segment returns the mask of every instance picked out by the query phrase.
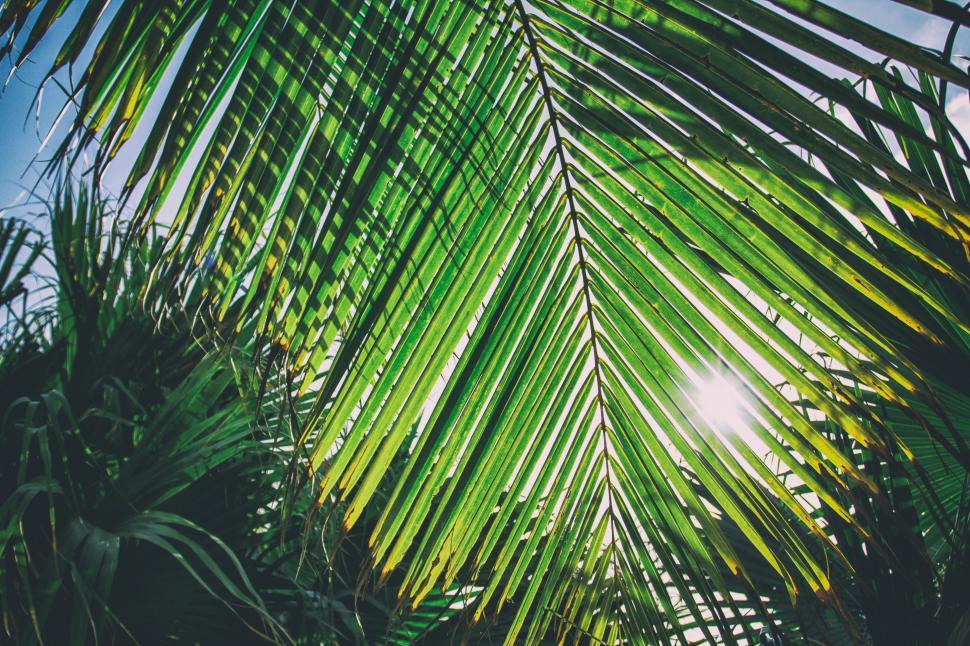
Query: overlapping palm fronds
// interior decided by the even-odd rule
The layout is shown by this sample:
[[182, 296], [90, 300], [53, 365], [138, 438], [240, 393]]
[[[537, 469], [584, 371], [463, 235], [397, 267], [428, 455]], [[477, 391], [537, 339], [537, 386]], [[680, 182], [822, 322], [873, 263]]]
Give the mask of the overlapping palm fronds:
[[[812, 0], [536, 0], [421, 2], [223, 0], [84, 2], [35, 0], [4, 3], [0, 27], [21, 62], [62, 14], [75, 21], [56, 56], [51, 75], [76, 64], [75, 124], [55, 158], [64, 163], [94, 149], [98, 173], [127, 146], [137, 148], [123, 189], [141, 228], [162, 218], [172, 226], [152, 275], [158, 289], [197, 289], [203, 322], [252, 334], [284, 364], [297, 395], [313, 394], [303, 438], [322, 491], [346, 501], [345, 527], [353, 527], [383, 485], [393, 491], [370, 539], [375, 568], [386, 576], [406, 561], [401, 592], [409, 604], [469, 580], [480, 586], [472, 619], [512, 614], [504, 638], [533, 642], [547, 635], [609, 643], [755, 640], [760, 625], [779, 632], [749, 570], [766, 564], [792, 603], [812, 594], [854, 624], [826, 563], [852, 568], [847, 540], [833, 540], [834, 519], [865, 548], [894, 558], [892, 533], [860, 511], [872, 504], [895, 526], [906, 524], [881, 469], [918, 481], [926, 512], [911, 521], [912, 535], [954, 532], [946, 501], [894, 417], [909, 419], [962, 475], [970, 464], [965, 431], [932, 386], [946, 371], [940, 356], [966, 363], [968, 262], [967, 147], [936, 94], [970, 89], [970, 77], [947, 59]], [[747, 431], [726, 427], [702, 405], [709, 379], [737, 382]], [[962, 25], [967, 14], [951, 2], [909, 3]], [[408, 456], [402, 471], [388, 469], [403, 450]], [[878, 474], [859, 461], [862, 454], [880, 463]], [[911, 81], [882, 58], [915, 71]], [[821, 432], [819, 416], [839, 432]]]
[[[306, 552], [305, 532], [319, 531], [329, 505], [308, 518], [306, 527], [281, 522], [277, 510], [283, 499], [291, 454], [278, 448], [289, 440], [277, 413], [286, 399], [277, 387], [267, 386], [258, 402], [256, 385], [251, 383], [251, 344], [239, 343], [218, 352], [206, 352], [188, 328], [183, 311], [172, 303], [141, 299], [159, 246], [152, 240], [123, 249], [117, 222], [95, 190], [56, 195], [50, 215], [50, 259], [56, 274], [49, 286], [38, 280], [23, 295], [31, 303], [8, 329], [0, 362], [0, 573], [0, 607], [3, 639], [20, 644], [153, 643], [174, 639], [206, 643], [230, 640], [240, 643], [371, 643], [385, 636], [396, 643], [446, 623], [461, 606], [452, 594], [436, 593], [416, 612], [404, 612], [395, 605], [394, 585], [381, 593], [357, 587], [366, 559], [366, 536], [339, 537], [334, 531], [320, 537], [328, 557]], [[16, 234], [0, 238], [13, 285], [48, 245], [15, 219], [5, 229]], [[314, 501], [299, 499], [287, 512], [307, 517]]]

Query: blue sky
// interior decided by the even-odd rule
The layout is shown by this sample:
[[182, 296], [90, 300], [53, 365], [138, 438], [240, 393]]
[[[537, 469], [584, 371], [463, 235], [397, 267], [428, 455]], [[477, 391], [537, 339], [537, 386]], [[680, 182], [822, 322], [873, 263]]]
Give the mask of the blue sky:
[[[50, 126], [63, 105], [65, 95], [53, 84], [49, 84], [43, 96], [39, 113], [33, 103], [37, 88], [55, 52], [52, 42], [59, 40], [56, 36], [42, 43], [30, 60], [8, 80], [0, 99], [0, 122], [3, 128], [0, 140], [0, 211], [15, 206], [20, 213], [29, 199], [24, 189], [33, 186], [39, 175], [41, 164], [32, 163]], [[947, 34], [949, 23], [890, 0], [829, 0], [829, 4], [920, 45], [941, 50]], [[970, 103], [966, 92], [951, 92], [949, 110], [960, 128], [970, 136]], [[970, 55], [970, 29], [964, 28], [958, 35], [954, 55]], [[55, 28], [63, 33], [68, 29], [81, 3], [75, 4]], [[0, 79], [7, 80], [11, 67], [10, 59], [0, 62]], [[43, 160], [50, 151], [41, 151], [38, 159]], [[109, 177], [110, 185], [118, 180]], [[115, 187], [108, 185], [107, 190], [112, 191]]]
[[50, 127], [64, 103], [65, 96], [55, 85], [50, 84], [41, 97], [39, 114], [34, 100], [40, 84], [56, 52], [55, 41], [61, 40], [57, 35], [66, 33], [75, 16], [79, 13], [79, 6], [71, 8], [64, 17], [55, 27], [54, 37], [41, 42], [32, 58], [11, 76], [12, 62], [9, 58], [0, 62], [0, 79], [6, 83], [0, 98], [0, 122], [3, 134], [0, 138], [0, 209], [18, 205], [28, 198], [22, 194], [25, 186], [32, 186], [38, 177], [39, 164], [32, 164]]

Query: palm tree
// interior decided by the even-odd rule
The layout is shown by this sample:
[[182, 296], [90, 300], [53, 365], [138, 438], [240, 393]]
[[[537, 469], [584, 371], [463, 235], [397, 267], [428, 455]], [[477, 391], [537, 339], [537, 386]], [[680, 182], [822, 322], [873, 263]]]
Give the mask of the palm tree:
[[[9, 222], [25, 234], [5, 239], [4, 253], [14, 259], [22, 284], [40, 254], [48, 255], [55, 270], [50, 286], [36, 280], [27, 313], [8, 328], [0, 369], [3, 460], [0, 464], [3, 497], [0, 502], [4, 635], [18, 643], [86, 643], [91, 637], [109, 642], [163, 638], [210, 639], [215, 635], [286, 634], [269, 609], [275, 604], [298, 604], [303, 591], [284, 569], [287, 546], [273, 530], [263, 537], [268, 490], [287, 464], [264, 445], [267, 433], [238, 389], [231, 361], [204, 353], [171, 317], [156, 320], [138, 299], [156, 244], [147, 243], [129, 253], [119, 254], [119, 232], [104, 227], [104, 205], [84, 190], [57, 198], [50, 220], [50, 244], [13, 219]], [[261, 591], [286, 590], [269, 607], [253, 585], [254, 578]], [[30, 245], [26, 258], [17, 252]]]
[[951, 62], [953, 37], [970, 15], [949, 1], [901, 2], [950, 23], [942, 53], [919, 47], [815, 0], [524, 0], [433, 2], [226, 0], [6, 1], [0, 22], [16, 65], [46, 36], [57, 40], [49, 78], [68, 87], [73, 124], [57, 149], [51, 169], [70, 168], [91, 152], [95, 176], [120, 172], [134, 224], [131, 246], [157, 221], [169, 226], [162, 251], [153, 261], [151, 288], [175, 301], [192, 293], [195, 323], [223, 338], [251, 336], [269, 357], [263, 375], [283, 374], [294, 397], [311, 399], [298, 439], [323, 500], [340, 499], [346, 531], [373, 510], [377, 491], [390, 491], [369, 536], [372, 566], [381, 578], [399, 576], [402, 602], [416, 606], [434, 590], [475, 587], [466, 623], [495, 619], [506, 641], [747, 642], [824, 631], [855, 641], [958, 642], [967, 629], [968, 600], [958, 581], [967, 566], [967, 400], [970, 192], [967, 143], [946, 114], [947, 97], [970, 88], [970, 77]]
[[[343, 536], [318, 520], [340, 511], [329, 506], [313, 514], [309, 498], [289, 501], [288, 515], [307, 518], [306, 527], [280, 521], [276, 510], [284, 501], [290, 456], [282, 406], [298, 415], [303, 404], [284, 401], [277, 387], [251, 383], [251, 342], [207, 352], [192, 335], [179, 304], [141, 299], [158, 238], [121, 250], [118, 224], [97, 192], [83, 187], [76, 195], [68, 190], [57, 197], [49, 215], [50, 241], [17, 219], [8, 220], [1, 237], [4, 309], [10, 312], [0, 364], [0, 444], [3, 448], [0, 464], [0, 573], [5, 637], [17, 643], [152, 643], [174, 639], [193, 642], [282, 643], [402, 643], [446, 624], [462, 606], [454, 591], [439, 590], [414, 613], [395, 608], [394, 584], [381, 593], [357, 594], [366, 561], [365, 521], [355, 535]], [[318, 532], [326, 555], [305, 552], [303, 532]], [[55, 269], [50, 285], [33, 275], [42, 254]], [[21, 294], [32, 302], [18, 314], [12, 304]]]

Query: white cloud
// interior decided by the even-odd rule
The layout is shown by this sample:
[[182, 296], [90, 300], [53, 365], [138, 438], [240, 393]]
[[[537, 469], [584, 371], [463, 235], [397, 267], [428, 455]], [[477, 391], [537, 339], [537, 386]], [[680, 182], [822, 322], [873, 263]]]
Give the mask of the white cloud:
[[923, 24], [913, 31], [911, 41], [915, 44], [939, 50], [943, 48], [950, 28], [950, 23], [943, 20], [927, 17], [923, 22]]
[[961, 88], [951, 88], [953, 94], [947, 103], [946, 110], [948, 115], [959, 132], [965, 136], [970, 136], [970, 99], [967, 92]]

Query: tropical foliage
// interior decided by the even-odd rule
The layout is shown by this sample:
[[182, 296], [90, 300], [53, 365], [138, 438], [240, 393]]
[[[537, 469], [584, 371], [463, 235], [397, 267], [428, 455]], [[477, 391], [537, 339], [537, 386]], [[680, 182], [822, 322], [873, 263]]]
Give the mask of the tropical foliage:
[[[261, 523], [258, 515], [274, 465], [269, 452], [257, 450], [257, 435], [228, 363], [204, 356], [187, 335], [158, 333], [152, 318], [136, 301], [155, 247], [146, 245], [133, 254], [118, 255], [116, 233], [102, 230], [101, 205], [82, 192], [76, 202], [66, 194], [51, 217], [51, 249], [57, 274], [53, 294], [31, 308], [31, 320], [10, 336], [2, 364], [3, 458], [2, 534], [5, 630], [20, 643], [84, 643], [89, 634], [113, 642], [124, 636], [143, 641], [146, 635], [197, 636], [246, 633], [245, 622], [262, 629], [277, 629], [253, 587], [250, 574], [285, 582], [281, 587], [296, 590], [291, 581], [259, 561], [243, 565], [237, 555], [252, 550]], [[157, 607], [171, 607], [174, 612], [160, 614]], [[174, 611], [181, 603], [193, 611]]]
[[[1, 461], [0, 542], [4, 634], [17, 643], [152, 643], [175, 640], [197, 643], [338, 642], [343, 643], [408, 642], [450, 618], [460, 606], [452, 594], [437, 593], [415, 613], [399, 612], [392, 586], [384, 593], [355, 594], [366, 560], [366, 536], [341, 536], [311, 515], [309, 500], [290, 501], [290, 514], [306, 521], [282, 523], [276, 509], [283, 503], [291, 456], [279, 447], [289, 440], [279, 417], [278, 389], [265, 389], [260, 398], [250, 378], [253, 358], [244, 343], [208, 353], [189, 331], [181, 309], [141, 298], [158, 241], [120, 249], [121, 236], [104, 202], [87, 190], [59, 195], [50, 214], [50, 244], [18, 220], [10, 220], [2, 240], [7, 264], [4, 294], [21, 292], [33, 300], [25, 315], [9, 321], [0, 367]], [[23, 287], [38, 257], [49, 250], [56, 276], [52, 286]], [[327, 557], [305, 552], [307, 532], [317, 533]], [[328, 505], [316, 518], [335, 511]]]
[[[145, 259], [147, 302], [187, 303], [193, 329], [222, 344], [252, 339], [259, 383], [282, 383], [286, 398], [301, 402], [294, 456], [304, 455], [320, 501], [338, 500], [343, 531], [368, 527], [369, 566], [413, 608], [441, 590], [476, 590], [458, 622], [496, 621], [507, 643], [548, 639], [641, 643], [758, 641], [758, 632], [886, 643], [960, 643], [968, 628], [968, 432], [970, 344], [970, 149], [946, 113], [947, 97], [970, 90], [970, 76], [951, 62], [953, 36], [970, 15], [951, 1], [900, 2], [953, 24], [942, 51], [928, 51], [814, 0], [527, 0], [428, 2], [233, 0], [6, 1], [0, 27], [17, 65], [47, 36], [57, 39], [49, 79], [68, 86], [71, 126], [55, 151], [52, 170], [73, 168], [90, 153], [96, 178], [120, 173], [133, 225], [126, 243], [136, 249], [155, 222], [168, 231]], [[728, 422], [705, 404], [711, 382], [734, 388], [737, 410]]]

